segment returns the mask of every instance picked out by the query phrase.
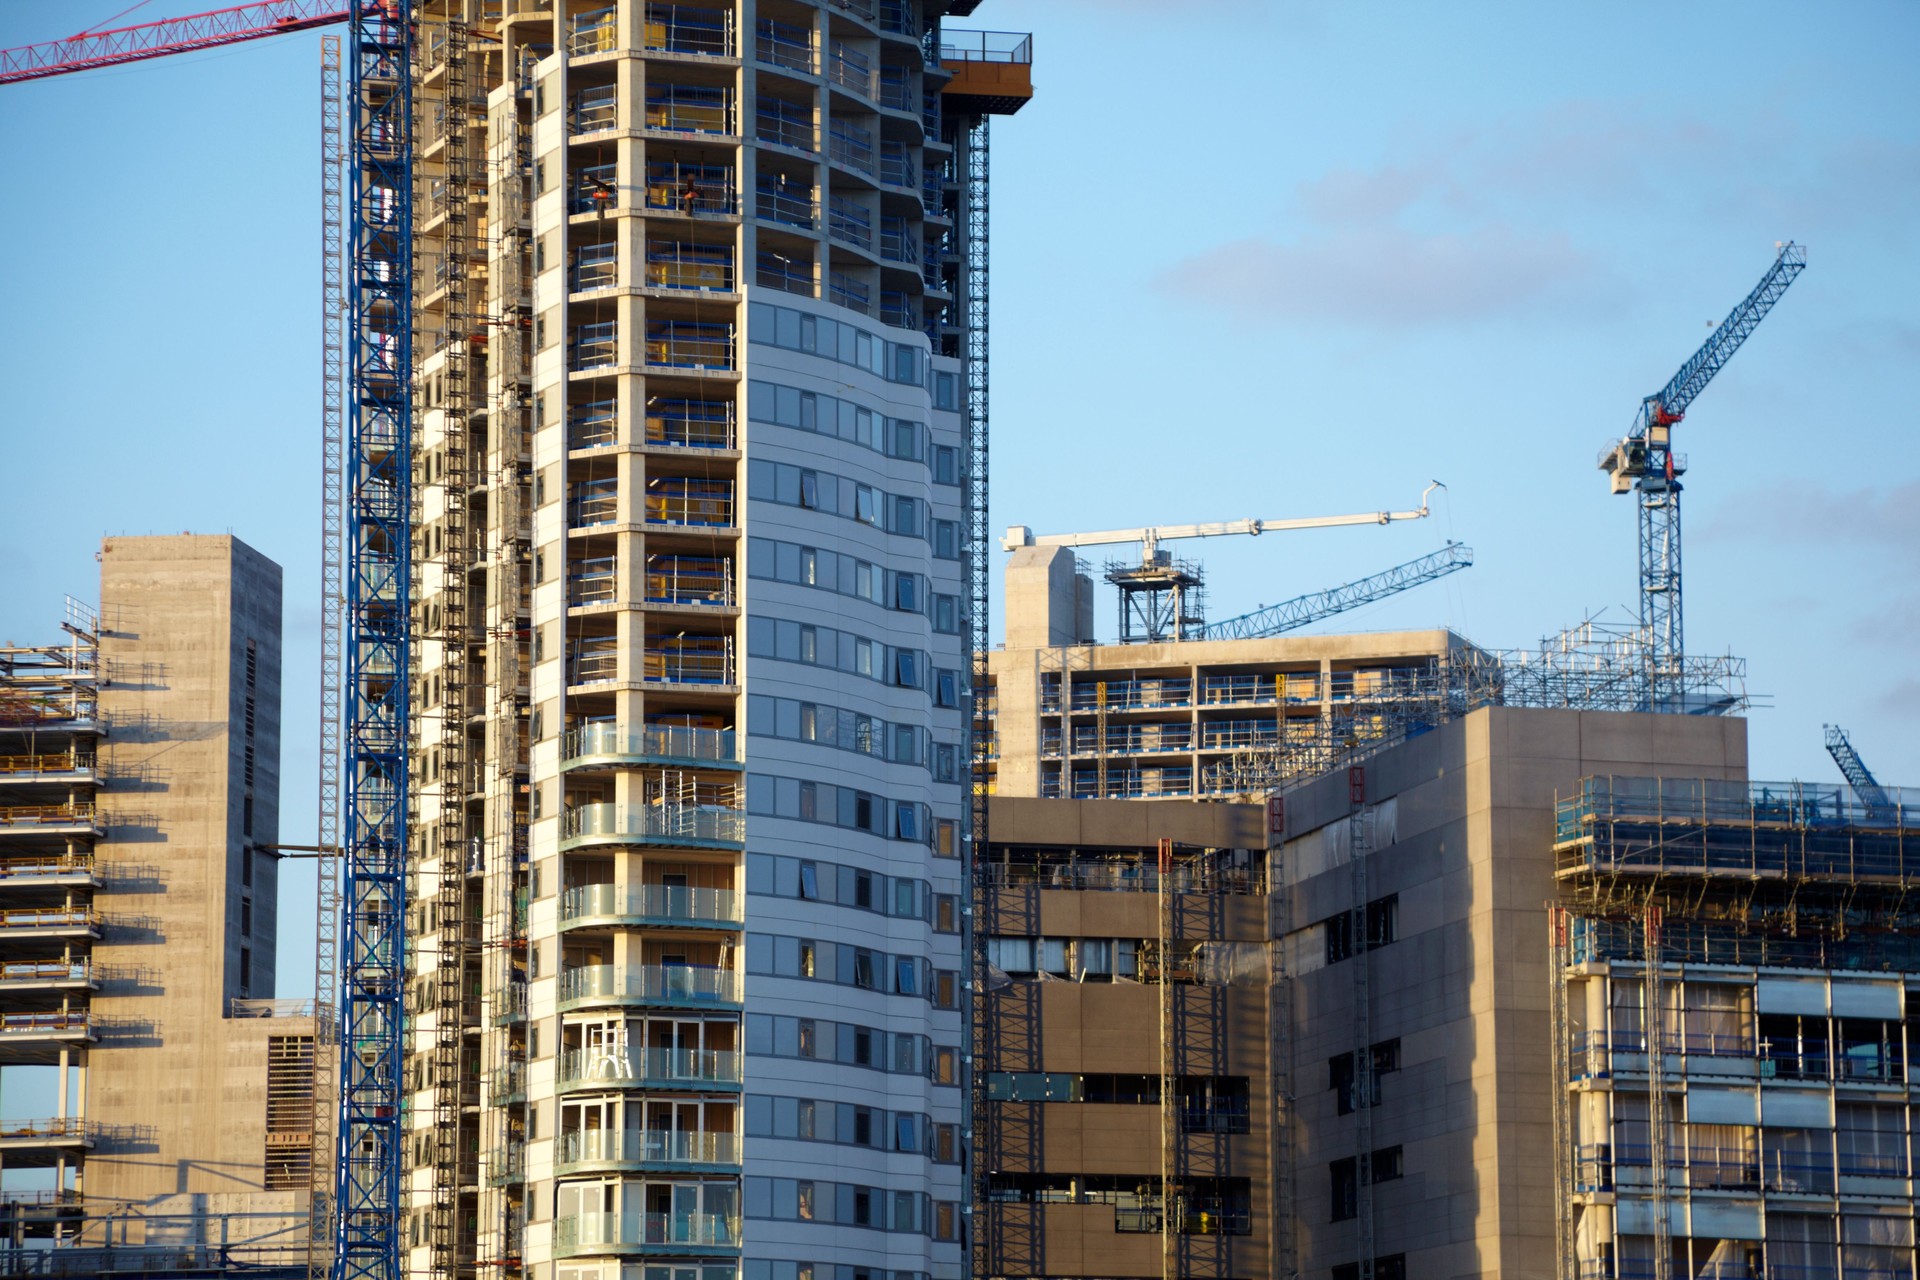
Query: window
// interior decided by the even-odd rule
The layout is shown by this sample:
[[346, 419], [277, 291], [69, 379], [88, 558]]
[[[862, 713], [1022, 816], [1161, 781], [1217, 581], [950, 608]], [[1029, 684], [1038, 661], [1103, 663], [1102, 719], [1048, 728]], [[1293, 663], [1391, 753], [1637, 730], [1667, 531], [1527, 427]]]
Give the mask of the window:
[[958, 899], [956, 895], [937, 895], [935, 899], [934, 926], [936, 932], [947, 933], [957, 933], [959, 929]]
[[896, 803], [896, 836], [902, 840], [917, 841], [921, 838], [919, 812], [917, 803], [904, 801]]
[[933, 847], [935, 856], [946, 857], [958, 857], [958, 822], [950, 819], [939, 819], [934, 824], [934, 838]]
[[918, 973], [916, 963], [912, 958], [899, 957], [896, 964], [896, 992], [905, 995], [919, 995]]
[[879, 503], [879, 491], [871, 486], [857, 485], [855, 489], [856, 504], [855, 509], [855, 518], [861, 522], [876, 526], [880, 524]]
[[917, 661], [918, 655], [917, 651], [901, 649], [896, 652], [896, 660], [895, 683], [901, 687], [918, 688]]
[[798, 972], [800, 977], [811, 978], [815, 976], [815, 943], [810, 940], [800, 940], [798, 948]]
[[957, 993], [958, 985], [957, 974], [952, 971], [940, 971], [935, 975], [934, 994], [934, 1006], [941, 1009], [957, 1009]]
[[1356, 1158], [1351, 1157], [1332, 1161], [1329, 1167], [1330, 1179], [1330, 1222], [1348, 1221], [1357, 1216], [1358, 1184], [1358, 1170]]
[[873, 989], [875, 981], [873, 952], [863, 949], [858, 949], [854, 951], [853, 974], [853, 984], [864, 989]]
[[894, 607], [900, 611], [919, 612], [919, 595], [917, 574], [901, 573], [895, 576], [895, 594]]
[[[1329, 1058], [1329, 1087], [1336, 1092], [1336, 1114], [1349, 1114], [1358, 1106], [1355, 1053], [1348, 1052]], [[1381, 1076], [1399, 1069], [1400, 1041], [1395, 1038], [1372, 1046], [1372, 1070], [1367, 1106], [1378, 1106], [1381, 1101]]]
[[816, 1058], [817, 1037], [815, 1020], [804, 1018], [797, 1020], [797, 1055], [804, 1058]]
[[1366, 946], [1371, 949], [1393, 943], [1397, 937], [1397, 894], [1392, 894], [1368, 903], [1365, 912]]
[[802, 861], [799, 865], [799, 896], [804, 899], [817, 900], [819, 897], [817, 864], [811, 861]]
[[1403, 1176], [1403, 1147], [1396, 1145], [1374, 1151], [1370, 1164], [1370, 1181], [1375, 1184], [1399, 1179]]
[[1353, 953], [1352, 917], [1350, 912], [1343, 912], [1323, 921], [1326, 944], [1326, 963], [1330, 965], [1351, 957]]
[[895, 1126], [894, 1145], [896, 1150], [904, 1152], [914, 1152], [919, 1150], [919, 1133], [915, 1117], [904, 1112], [895, 1115]]
[[947, 1163], [958, 1162], [958, 1126], [951, 1124], [939, 1124], [934, 1126], [934, 1136], [932, 1157], [936, 1162]]
[[811, 509], [819, 509], [819, 488], [817, 471], [802, 469], [799, 474], [800, 487], [799, 491], [800, 507]]
[[952, 1241], [957, 1239], [958, 1225], [958, 1207], [956, 1202], [939, 1201], [935, 1206], [934, 1239], [944, 1241]]
[[957, 522], [945, 520], [935, 520], [933, 545], [936, 558], [957, 559], [959, 555], [959, 531]]
[[[797, 1181], [797, 1217], [805, 1222], [815, 1219], [815, 1187], [813, 1182], [808, 1180]], [[807, 1104], [810, 1111], [811, 1103]]]
[[932, 1061], [933, 1065], [932, 1080], [937, 1084], [948, 1085], [957, 1084], [957, 1051], [951, 1047], [939, 1047], [934, 1050]]
[[937, 593], [934, 597], [933, 625], [936, 632], [947, 634], [954, 634], [958, 632], [958, 597]]
[[958, 483], [958, 449], [948, 446], [936, 446], [933, 451], [933, 468], [935, 483], [953, 485]]
[[958, 708], [958, 671], [942, 670], [936, 673], [935, 690], [935, 705], [945, 708]]

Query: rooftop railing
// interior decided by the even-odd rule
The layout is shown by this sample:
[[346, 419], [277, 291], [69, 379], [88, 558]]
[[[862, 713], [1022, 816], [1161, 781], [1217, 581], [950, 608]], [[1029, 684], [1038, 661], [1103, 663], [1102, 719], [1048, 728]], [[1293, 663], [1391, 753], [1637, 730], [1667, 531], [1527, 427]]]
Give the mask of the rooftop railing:
[[939, 57], [942, 62], [983, 62], [1032, 63], [1032, 37], [1030, 33], [960, 30], [942, 27]]

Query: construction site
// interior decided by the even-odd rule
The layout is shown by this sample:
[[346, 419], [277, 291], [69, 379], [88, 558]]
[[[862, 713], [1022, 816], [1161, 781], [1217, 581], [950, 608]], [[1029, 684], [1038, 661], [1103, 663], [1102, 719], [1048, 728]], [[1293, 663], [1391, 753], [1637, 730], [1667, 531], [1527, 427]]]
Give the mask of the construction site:
[[[1408, 508], [1060, 533], [989, 527], [989, 139], [1035, 98], [1031, 34], [961, 28], [980, 0], [272, 0], [0, 51], [0, 96], [21, 82], [318, 29], [322, 217], [318, 776], [282, 779], [283, 568], [233, 535], [111, 536], [42, 641], [0, 650], [0, 1097], [48, 1099], [35, 1119], [0, 1121], [0, 1276], [118, 1275], [321, 1280], [1465, 1280], [1915, 1280], [1920, 1010], [1918, 793], [1880, 783], [1842, 727], [1822, 740], [1839, 780], [1760, 782], [1750, 776], [1747, 662], [1687, 647], [1677, 426], [1808, 265], [1792, 240], [1600, 457], [1601, 482], [1634, 507], [1635, 617], [1588, 617], [1531, 645], [1489, 648], [1452, 625], [1338, 634], [1324, 624], [1474, 567], [1463, 542], [1229, 618], [1209, 618], [1207, 567], [1172, 543], [1426, 522], [1438, 479]], [[289, 858], [317, 875], [313, 994], [282, 995], [281, 882]], [[314, 843], [282, 842], [284, 795], [318, 800]]]

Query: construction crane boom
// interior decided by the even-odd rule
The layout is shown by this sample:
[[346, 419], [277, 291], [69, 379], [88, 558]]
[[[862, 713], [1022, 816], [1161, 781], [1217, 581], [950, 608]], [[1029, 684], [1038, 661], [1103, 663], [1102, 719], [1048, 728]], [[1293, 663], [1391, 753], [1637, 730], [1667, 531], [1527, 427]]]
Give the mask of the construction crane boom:
[[1759, 282], [1660, 391], [1644, 398], [1629, 434], [1604, 451], [1599, 462], [1615, 494], [1635, 493], [1639, 501], [1638, 538], [1641, 626], [1646, 636], [1645, 709], [1656, 711], [1685, 711], [1681, 675], [1684, 659], [1680, 513], [1684, 459], [1672, 451], [1671, 427], [1682, 420], [1688, 407], [1746, 340], [1807, 264], [1805, 248], [1790, 241], [1778, 246], [1775, 260]]
[[65, 39], [0, 51], [0, 83], [24, 81], [192, 51], [346, 22], [350, 7], [341, 0], [272, 0], [97, 32], [81, 32]]
[[1445, 545], [1441, 550], [1345, 585], [1310, 594], [1207, 625], [1203, 638], [1224, 640], [1266, 638], [1283, 634], [1331, 616], [1369, 604], [1468, 567], [1474, 562], [1472, 549], [1458, 542]]
[[1883, 787], [1879, 784], [1853, 746], [1848, 736], [1840, 726], [1826, 725], [1824, 729], [1826, 748], [1857, 796], [1867, 809], [1870, 817], [1878, 817], [1891, 813], [1895, 806]]
[[1369, 524], [1388, 524], [1395, 521], [1423, 518], [1430, 514], [1426, 499], [1433, 489], [1446, 487], [1435, 480], [1427, 486], [1417, 510], [1364, 512], [1333, 516], [1281, 519], [1253, 519], [1036, 536], [1029, 526], [1010, 526], [1000, 545], [1007, 551], [1030, 546], [1078, 547], [1139, 542], [1143, 548], [1143, 561], [1152, 561], [1161, 541], [1240, 534], [1256, 536], [1260, 533]]

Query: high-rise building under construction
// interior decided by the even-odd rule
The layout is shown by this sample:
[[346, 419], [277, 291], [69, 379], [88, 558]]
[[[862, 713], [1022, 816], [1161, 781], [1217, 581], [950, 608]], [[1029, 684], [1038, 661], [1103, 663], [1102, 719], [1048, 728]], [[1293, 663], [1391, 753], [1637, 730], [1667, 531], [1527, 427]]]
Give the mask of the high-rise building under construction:
[[403, 1249], [410, 1274], [664, 1280], [912, 1280], [963, 1273], [967, 654], [984, 576], [969, 572], [984, 479], [986, 119], [1031, 95], [1026, 38], [941, 28], [958, 0], [739, 0], [703, 3], [435, 0], [418, 7], [415, 119], [414, 701]]

